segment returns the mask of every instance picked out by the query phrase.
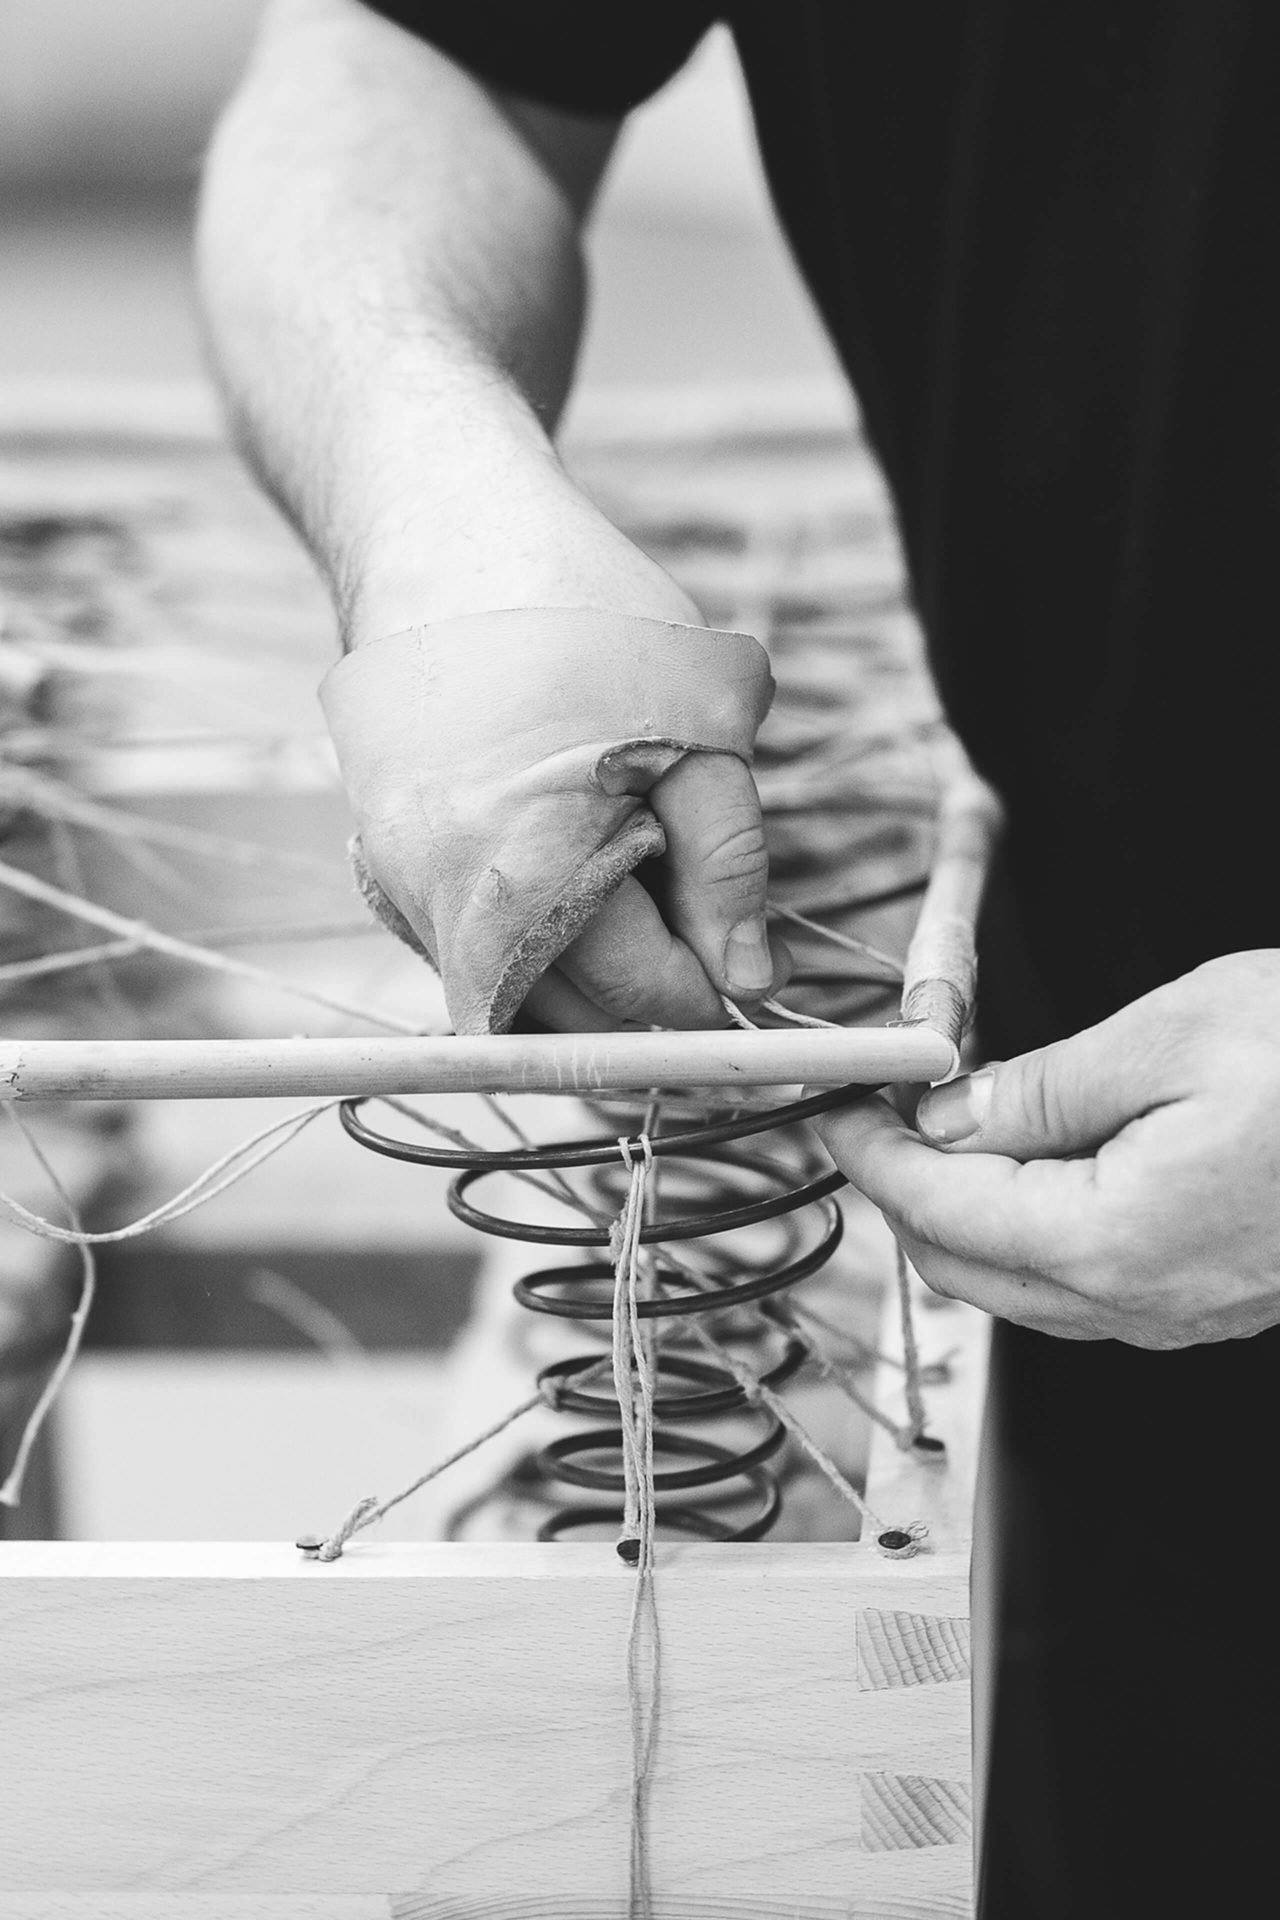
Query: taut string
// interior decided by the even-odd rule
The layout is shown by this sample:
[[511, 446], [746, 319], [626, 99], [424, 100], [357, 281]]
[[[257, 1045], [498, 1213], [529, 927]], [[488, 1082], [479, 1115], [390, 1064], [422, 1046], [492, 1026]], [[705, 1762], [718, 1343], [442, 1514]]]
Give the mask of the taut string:
[[628, 1633], [627, 1672], [632, 1742], [630, 1807], [629, 1920], [651, 1920], [653, 1909], [648, 1830], [649, 1795], [656, 1738], [660, 1679], [660, 1639], [655, 1589], [654, 1372], [639, 1310], [640, 1252], [647, 1189], [655, 1161], [647, 1132], [637, 1138], [638, 1158], [626, 1136], [618, 1138], [619, 1151], [630, 1176], [625, 1203], [611, 1235], [610, 1249], [615, 1263], [612, 1354], [613, 1376], [619, 1405], [625, 1498], [620, 1554], [637, 1572]]

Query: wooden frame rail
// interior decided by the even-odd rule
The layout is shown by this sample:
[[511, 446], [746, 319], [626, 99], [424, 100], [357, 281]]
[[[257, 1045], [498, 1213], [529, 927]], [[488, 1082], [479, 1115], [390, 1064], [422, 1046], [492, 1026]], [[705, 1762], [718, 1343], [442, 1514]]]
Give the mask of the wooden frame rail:
[[[624, 1656], [634, 1577], [609, 1546], [391, 1546], [366, 1535], [329, 1566], [305, 1560], [292, 1546], [16, 1544], [0, 1550], [0, 1805], [5, 1809], [0, 1904], [7, 1920], [409, 1920], [625, 1920], [631, 1749]], [[660, 1730], [650, 1814], [655, 1920], [963, 1920], [970, 1910], [969, 1514], [982, 1392], [985, 1321], [953, 1303], [929, 1318], [940, 1345], [955, 1348], [951, 1382], [930, 1392], [936, 1430], [948, 1440], [948, 1466], [922, 1466], [877, 1435], [867, 1494], [885, 1517], [925, 1520], [931, 1535], [915, 1559], [890, 1562], [865, 1545], [664, 1546], [656, 1575], [662, 1639]]]

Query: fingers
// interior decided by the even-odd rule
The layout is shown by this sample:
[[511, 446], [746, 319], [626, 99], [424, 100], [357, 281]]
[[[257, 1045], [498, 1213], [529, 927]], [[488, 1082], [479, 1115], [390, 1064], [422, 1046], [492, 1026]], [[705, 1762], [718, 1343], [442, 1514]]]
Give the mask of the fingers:
[[768, 865], [759, 799], [751, 772], [741, 760], [729, 753], [689, 753], [659, 781], [647, 798], [667, 834], [667, 913], [673, 930], [696, 956], [716, 990], [748, 1003], [768, 995], [778, 970], [764, 923]]
[[591, 1002], [557, 967], [553, 966], [546, 971], [527, 995], [524, 1006], [544, 1026], [561, 1032], [580, 1033], [614, 1031], [623, 1023]]
[[1176, 1052], [1170, 1045], [1169, 989], [1130, 1005], [1111, 1018], [1068, 1039], [937, 1087], [923, 1097], [915, 1116], [921, 1133], [933, 1143], [969, 1152], [1002, 1154], [1021, 1160], [1095, 1151], [1132, 1121], [1184, 1092], [1177, 1075]]
[[1011, 1272], [960, 1259], [901, 1231], [897, 1238], [916, 1272], [931, 1291], [943, 1298], [964, 1301], [986, 1314], [1056, 1337], [1090, 1340], [1117, 1336], [1117, 1328], [1104, 1308], [1039, 1274]]
[[628, 878], [560, 958], [557, 969], [586, 1000], [613, 1020], [691, 1029], [724, 1027], [727, 1017], [718, 993], [692, 950], [669, 930], [651, 897], [635, 878]]
[[856, 1187], [887, 1215], [892, 1227], [914, 1242], [936, 1248], [957, 1259], [1021, 1274], [1084, 1275], [1091, 1270], [1100, 1233], [1103, 1207], [1092, 1160], [1044, 1160], [1025, 1165], [1010, 1157], [984, 1153], [962, 1156], [942, 1155], [912, 1132], [884, 1099], [875, 1096], [820, 1118], [814, 1123], [834, 1161]]

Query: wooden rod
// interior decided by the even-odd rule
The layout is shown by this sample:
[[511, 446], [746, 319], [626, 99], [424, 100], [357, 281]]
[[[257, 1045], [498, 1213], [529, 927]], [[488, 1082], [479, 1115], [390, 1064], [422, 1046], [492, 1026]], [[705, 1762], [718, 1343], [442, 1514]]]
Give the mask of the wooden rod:
[[901, 1014], [904, 1023], [921, 1024], [951, 1041], [957, 1054], [972, 1017], [976, 988], [976, 925], [992, 853], [1001, 822], [1000, 804], [992, 790], [967, 768], [945, 788], [938, 815], [938, 841], [933, 866], [905, 962]]
[[838, 1085], [938, 1081], [956, 1070], [955, 1048], [943, 1034], [920, 1027], [894, 1028], [519, 1035], [468, 1037], [134, 1041], [0, 1040], [0, 1100], [157, 1098], [310, 1097], [481, 1091], [589, 1092], [668, 1086]]

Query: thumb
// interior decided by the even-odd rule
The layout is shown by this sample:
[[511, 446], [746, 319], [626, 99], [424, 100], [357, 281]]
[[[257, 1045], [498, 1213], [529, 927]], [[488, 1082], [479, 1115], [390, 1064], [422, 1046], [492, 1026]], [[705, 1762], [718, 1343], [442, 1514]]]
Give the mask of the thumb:
[[732, 753], [694, 752], [686, 754], [652, 789], [647, 800], [663, 826], [667, 841], [666, 913], [672, 928], [694, 951], [716, 988], [735, 997], [757, 999], [769, 992], [776, 970], [766, 931], [765, 910], [768, 864], [759, 797], [749, 768]]
[[932, 1144], [974, 1152], [1001, 1154], [1021, 1161], [1094, 1151], [1131, 1121], [1172, 1097], [1162, 1074], [1163, 1049], [1154, 1048], [1141, 1002], [1112, 1018], [1063, 1041], [985, 1068], [932, 1089], [921, 1099], [916, 1116], [917, 1131]]

